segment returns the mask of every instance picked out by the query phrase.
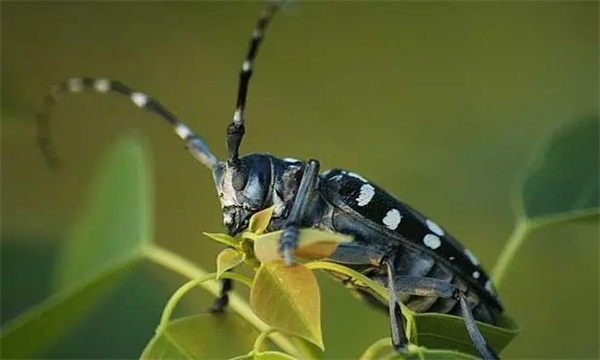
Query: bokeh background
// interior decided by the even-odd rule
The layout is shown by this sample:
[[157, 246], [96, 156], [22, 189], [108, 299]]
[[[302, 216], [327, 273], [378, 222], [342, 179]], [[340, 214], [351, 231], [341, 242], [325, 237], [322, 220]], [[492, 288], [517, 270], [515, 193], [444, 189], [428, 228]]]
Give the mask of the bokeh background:
[[[490, 271], [514, 223], [509, 197], [514, 178], [543, 139], [560, 126], [598, 113], [598, 2], [294, 2], [273, 21], [256, 65], [250, 93], [243, 152], [268, 152], [282, 156], [321, 159], [323, 168], [339, 167], [351, 169], [367, 177], [435, 219], [477, 254]], [[65, 166], [57, 173], [46, 167], [34, 142], [34, 113], [51, 84], [74, 76], [89, 75], [116, 79], [154, 96], [203, 136], [216, 154], [223, 157], [225, 128], [233, 113], [239, 67], [262, 2], [3, 2], [1, 11], [2, 191], [2, 324], [47, 296], [55, 249], [86, 206], [86, 192], [101, 153], [118, 135], [136, 129], [148, 138], [153, 152], [156, 190], [156, 242], [211, 270], [220, 246], [201, 236], [201, 231], [221, 232], [221, 217], [210, 174], [182, 150], [183, 145], [160, 120], [114, 95], [85, 94], [65, 98], [54, 112], [53, 135]], [[508, 358], [599, 358], [599, 261], [597, 220], [548, 227], [534, 234], [517, 256], [500, 291], [509, 313], [523, 325], [523, 331], [502, 355]], [[165, 300], [184, 280], [150, 266], [140, 268], [44, 358], [136, 358], [153, 332]], [[387, 334], [386, 318], [353, 298], [342, 286], [321, 275], [325, 341], [328, 358], [356, 358], [368, 344]], [[188, 310], [204, 311], [212, 298], [199, 290]]]

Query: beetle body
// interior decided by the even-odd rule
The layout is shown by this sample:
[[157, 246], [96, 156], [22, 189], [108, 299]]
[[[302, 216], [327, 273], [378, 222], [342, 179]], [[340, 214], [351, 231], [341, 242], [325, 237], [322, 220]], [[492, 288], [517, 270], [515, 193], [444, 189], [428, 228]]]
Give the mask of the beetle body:
[[[474, 316], [479, 321], [494, 324], [502, 310], [502, 306], [490, 280], [474, 255], [434, 222], [358, 174], [349, 171], [336, 169], [320, 173], [316, 186], [307, 196], [306, 207], [298, 225], [302, 227], [314, 227], [351, 235], [356, 243], [342, 244], [329, 260], [346, 265], [377, 281], [385, 281], [385, 270], [378, 260], [388, 254], [393, 254], [396, 274], [401, 275], [435, 278], [452, 284], [465, 293]], [[306, 163], [290, 158], [283, 159], [267, 154], [250, 154], [239, 159], [244, 167], [253, 171], [248, 176], [248, 183], [237, 201], [231, 201], [236, 195], [227, 194], [235, 191], [230, 183], [233, 176], [228, 176], [226, 164], [222, 166], [215, 177], [224, 214], [224, 222], [230, 234], [234, 235], [247, 227], [249, 217], [254, 213], [270, 206], [276, 206], [268, 231], [284, 230]], [[457, 299], [403, 294], [399, 294], [400, 300], [415, 312], [433, 312], [460, 315], [460, 308]], [[350, 279], [342, 279], [370, 302], [378, 303], [368, 289], [352, 283]], [[360, 247], [360, 253], [358, 258], [353, 250]], [[373, 255], [365, 261], [363, 254]], [[249, 207], [241, 204], [254, 204], [254, 208]]]

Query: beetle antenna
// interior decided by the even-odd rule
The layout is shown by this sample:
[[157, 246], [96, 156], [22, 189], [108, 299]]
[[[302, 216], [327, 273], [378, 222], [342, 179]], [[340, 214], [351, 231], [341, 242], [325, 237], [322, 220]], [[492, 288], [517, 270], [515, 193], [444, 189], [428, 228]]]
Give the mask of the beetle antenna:
[[78, 93], [84, 90], [91, 90], [101, 93], [114, 92], [126, 96], [137, 106], [156, 114], [170, 124], [176, 134], [184, 141], [189, 152], [199, 161], [212, 170], [219, 160], [212, 154], [203, 139], [197, 135], [159, 102], [144, 93], [135, 90], [118, 81], [113, 81], [101, 78], [81, 77], [70, 79], [55, 86], [50, 93], [45, 96], [43, 106], [36, 116], [37, 124], [37, 143], [43, 155], [51, 167], [57, 168], [60, 160], [57, 154], [52, 140], [50, 128], [50, 112], [61, 96], [71, 93]]
[[262, 13], [259, 18], [250, 40], [250, 45], [239, 75], [239, 81], [236, 108], [232, 120], [227, 129], [227, 140], [228, 162], [231, 166], [235, 167], [239, 166], [239, 147], [245, 131], [244, 124], [245, 119], [244, 115], [249, 84], [253, 71], [253, 65], [265, 32], [274, 14], [281, 6], [285, 1], [280, 0], [278, 1], [271, 1], [268, 6]]

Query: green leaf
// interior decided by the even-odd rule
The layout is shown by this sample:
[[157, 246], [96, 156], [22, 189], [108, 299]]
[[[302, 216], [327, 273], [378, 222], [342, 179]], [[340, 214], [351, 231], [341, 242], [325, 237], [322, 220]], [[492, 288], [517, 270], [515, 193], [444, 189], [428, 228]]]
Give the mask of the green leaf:
[[599, 211], [600, 189], [600, 182], [599, 178], [600, 170], [600, 122], [597, 117], [583, 121], [577, 122], [558, 130], [536, 156], [534, 161], [530, 164], [515, 189], [517, 194], [516, 205], [517, 214], [529, 222], [542, 223], [567, 220], [584, 216], [597, 215]]
[[[326, 258], [334, 252], [340, 243], [350, 242], [354, 239], [348, 235], [312, 228], [308, 229], [300, 229], [298, 240], [297, 247], [293, 252], [294, 255], [305, 259], [321, 259]], [[282, 258], [279, 252], [279, 241], [283, 233], [283, 230], [260, 235], [256, 240], [254, 244], [254, 252], [257, 259], [261, 262], [270, 262]]]
[[255, 276], [250, 296], [251, 304], [257, 316], [272, 327], [289, 334], [303, 338], [324, 349], [323, 345], [320, 318], [320, 297], [318, 284], [311, 270], [300, 264], [296, 264], [291, 267], [286, 267], [282, 261], [262, 263]]
[[218, 314], [205, 314], [186, 317], [172, 321], [165, 327], [159, 328], [140, 356], [141, 359], [221, 359], [234, 357], [242, 353], [246, 353], [252, 348], [254, 340], [259, 334], [251, 324], [243, 320], [239, 315], [231, 313]]
[[285, 353], [274, 351], [265, 351], [267, 352], [262, 352], [254, 354], [254, 359], [257, 360], [296, 360], [296, 358], [292, 356]]
[[414, 359], [418, 360], [423, 359], [428, 359], [435, 360], [442, 359], [465, 360], [475, 360], [479, 358], [477, 357], [456, 351], [450, 350], [446, 350], [430, 349], [411, 344], [407, 346], [408, 354], [398, 354], [393, 348], [391, 344], [391, 339], [388, 337], [379, 340], [373, 343], [362, 355], [359, 359], [362, 360], [374, 360], [378, 359], [395, 360]]
[[240, 241], [234, 238], [229, 235], [220, 233], [209, 233], [203, 232], [204, 235], [214, 240], [227, 246], [233, 247], [235, 248], [239, 246]]
[[444, 350], [430, 349], [411, 344], [409, 344], [407, 348], [408, 352], [404, 354], [397, 353], [393, 348], [391, 344], [391, 340], [388, 336], [388, 338], [381, 339], [372, 344], [363, 354], [360, 358], [360, 360], [374, 360], [378, 359], [395, 360], [410, 360], [408, 359], [423, 360], [427, 359], [436, 360], [442, 359], [457, 360], [475, 360], [479, 358], [474, 356], [451, 350]]
[[50, 346], [63, 336], [67, 331], [79, 323], [89, 311], [92, 306], [121, 280], [124, 274], [131, 266], [129, 264], [122, 268], [117, 268], [94, 281], [57, 293], [14, 319], [3, 327], [0, 339], [0, 345], [3, 359], [28, 359], [39, 353]]
[[[406, 359], [420, 358], [413, 353], [420, 353], [428, 359], [442, 358], [447, 359], [472, 359], [476, 356], [480, 356], [467, 332], [463, 318], [451, 315], [432, 313], [415, 313], [402, 305], [403, 313], [407, 319], [407, 335], [410, 341], [409, 350], [412, 354]], [[502, 315], [499, 320], [498, 326], [477, 322], [478, 327], [486, 340], [499, 354], [520, 331], [517, 324], [506, 315]], [[372, 359], [381, 358], [383, 353], [392, 353], [390, 344], [385, 338], [373, 344], [366, 350], [361, 359]]]
[[282, 352], [274, 351], [264, 351], [266, 352], [251, 353], [233, 358], [229, 360], [297, 360], [297, 358]]
[[146, 144], [137, 137], [124, 137], [112, 146], [103, 160], [96, 179], [92, 185], [89, 206], [58, 254], [55, 286], [58, 291], [48, 299], [4, 326], [0, 340], [3, 358], [28, 358], [50, 346], [76, 324], [107, 294], [141, 257], [141, 248], [152, 239], [151, 215], [152, 211], [152, 194]]
[[152, 223], [153, 201], [150, 167], [146, 143], [138, 136], [121, 137], [106, 154], [91, 187], [90, 205], [61, 248], [56, 262], [60, 265], [56, 270], [56, 288], [61, 288], [85, 281], [117, 263], [123, 262], [138, 256], [140, 247], [153, 240], [153, 227]]
[[290, 340], [298, 350], [295, 354], [301, 359], [321, 360], [324, 356], [324, 350], [311, 342], [299, 337], [291, 336], [287, 336]]
[[268, 351], [264, 352], [260, 352], [255, 354], [252, 353], [240, 356], [230, 359], [231, 360], [296, 360], [296, 358], [292, 356], [285, 353], [274, 351]]
[[254, 233], [258, 235], [262, 234], [266, 229], [271, 219], [274, 209], [274, 205], [268, 208], [260, 211], [252, 215], [249, 222], [248, 231]]
[[244, 253], [234, 249], [229, 248], [220, 252], [217, 258], [217, 267], [216, 278], [219, 279], [223, 273], [233, 268], [242, 263], [246, 259], [246, 255]]
[[[412, 312], [406, 316], [409, 324], [407, 334], [412, 343], [421, 346], [431, 349], [447, 349], [477, 356], [479, 355], [472, 341], [467, 332], [465, 323], [462, 317], [443, 314], [431, 313], [416, 313]], [[520, 329], [516, 322], [506, 315], [501, 315], [498, 321], [498, 326], [477, 322], [479, 328], [486, 341], [499, 353], [503, 350], [514, 337], [519, 333]]]
[[480, 358], [478, 356], [474, 356], [459, 352], [455, 351], [447, 350], [436, 350], [423, 348], [419, 352], [411, 353], [404, 357], [404, 359], [409, 360], [413, 359], [416, 360], [438, 360], [442, 359], [447, 360], [476, 360]]
[[229, 359], [230, 360], [254, 360], [254, 358], [255, 358], [253, 353], [248, 353], [250, 354], [247, 354], [239, 356]]

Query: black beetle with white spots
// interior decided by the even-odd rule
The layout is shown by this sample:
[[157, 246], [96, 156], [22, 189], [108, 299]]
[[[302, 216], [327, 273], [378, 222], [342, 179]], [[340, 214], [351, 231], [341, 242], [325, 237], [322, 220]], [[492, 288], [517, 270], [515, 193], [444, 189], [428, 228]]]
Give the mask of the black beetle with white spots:
[[[226, 142], [228, 155], [225, 161], [218, 160], [200, 137], [155, 99], [118, 81], [88, 77], [73, 78], [57, 86], [45, 97], [43, 109], [37, 115], [38, 143], [44, 155], [51, 165], [58, 165], [58, 160], [50, 135], [49, 112], [61, 95], [89, 90], [101, 93], [118, 93], [127, 97], [136, 106], [150, 111], [169, 123], [177, 136], [183, 140], [192, 156], [212, 172], [222, 209], [224, 224], [229, 234], [234, 235], [246, 229], [251, 216], [262, 209], [274, 206], [274, 215], [268, 227], [269, 231], [284, 230], [280, 243], [280, 251], [287, 265], [293, 265], [292, 252], [297, 243], [299, 227], [314, 227], [351, 235], [354, 240], [339, 246], [328, 260], [346, 265], [385, 285], [389, 291], [390, 301], [384, 304], [364, 287], [350, 279], [341, 279], [367, 300], [389, 310], [392, 342], [396, 350], [405, 351], [408, 341], [405, 332], [406, 320], [399, 305], [400, 301], [416, 312], [432, 312], [462, 316], [474, 345], [483, 358], [498, 358], [479, 330], [475, 320], [495, 325], [503, 309], [501, 303], [489, 278], [473, 254], [433, 221], [358, 174], [344, 170], [330, 170], [319, 174], [320, 163], [316, 160], [301, 161], [289, 158], [280, 158], [264, 153], [239, 156], [239, 147], [245, 132], [245, 105], [249, 83], [256, 55], [269, 22], [282, 2], [270, 3], [260, 17], [250, 40], [250, 46], [240, 72], [237, 102], [232, 121], [227, 128]], [[227, 305], [232, 281], [225, 279], [220, 294], [210, 310], [221, 313]]]

